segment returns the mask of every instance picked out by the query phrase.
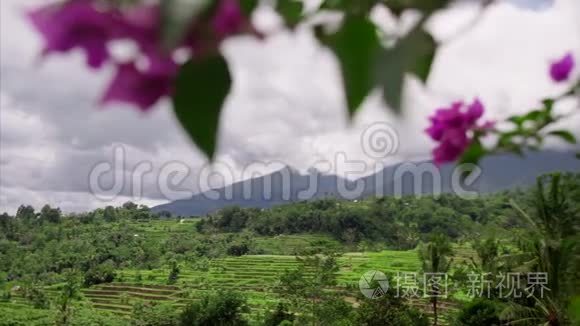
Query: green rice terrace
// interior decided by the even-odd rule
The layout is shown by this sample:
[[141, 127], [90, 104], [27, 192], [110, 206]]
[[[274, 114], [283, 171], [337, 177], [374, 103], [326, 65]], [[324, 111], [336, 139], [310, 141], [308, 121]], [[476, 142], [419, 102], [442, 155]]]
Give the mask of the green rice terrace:
[[[283, 272], [298, 268], [299, 262], [295, 256], [287, 255], [244, 255], [246, 256], [221, 258], [207, 261], [205, 265], [194, 268], [184, 266], [180, 268], [179, 279], [175, 285], [166, 285], [170, 270], [166, 268], [148, 270], [132, 269], [118, 270], [115, 282], [91, 286], [82, 290], [82, 296], [96, 311], [114, 314], [127, 318], [133, 313], [133, 305], [139, 302], [146, 303], [169, 303], [177, 307], [182, 307], [205, 293], [220, 290], [242, 291], [248, 300], [248, 306], [254, 311], [265, 311], [279, 300], [274, 289]], [[418, 272], [422, 267], [416, 250], [399, 251], [385, 250], [378, 252], [352, 252], [343, 254], [338, 260], [340, 268], [336, 274], [338, 283], [334, 291], [340, 292], [347, 289], [358, 291], [358, 281], [366, 271], [381, 271], [388, 275], [395, 275], [399, 272]], [[287, 235], [274, 237], [262, 237], [255, 240], [259, 247], [267, 247], [270, 251], [298, 252], [304, 248], [315, 249], [324, 245], [333, 248], [339, 248], [341, 244], [329, 237], [322, 235]], [[159, 221], [149, 225], [137, 224], [141, 230], [147, 232], [147, 236], [162, 238], [164, 234], [190, 231], [191, 222]], [[0, 308], [19, 308], [40, 315], [43, 310], [31, 310], [30, 303], [16, 292], [9, 302], [0, 302]], [[445, 324], [445, 313], [457, 311], [461, 303], [456, 299], [450, 298], [439, 304], [444, 316], [439, 319]], [[426, 298], [409, 299], [410, 304], [420, 309], [429, 315], [432, 309]], [[467, 260], [475, 254], [469, 246], [455, 247], [456, 257]], [[49, 296], [58, 296], [59, 285], [45, 288]], [[343, 299], [354, 306], [358, 305], [357, 299], [346, 294]]]
[[[563, 184], [552, 186], [549, 196], [544, 190], [503, 192], [471, 200], [445, 195], [438, 198], [428, 197], [379, 198], [348, 202], [331, 199], [297, 203], [266, 209], [227, 207], [203, 217], [172, 217], [129, 202], [120, 207], [110, 206], [87, 213], [66, 215], [47, 205], [38, 213], [30, 206], [21, 206], [15, 216], [0, 214], [0, 326], [31, 325], [118, 326], [261, 325], [268, 326], [291, 325], [398, 325], [407, 326], [450, 325], [457, 326], [502, 325], [523, 320], [523, 325], [537, 325], [556, 318], [560, 325], [574, 325], [580, 303], [578, 296], [578, 234], [580, 183], [577, 176], [566, 175]], [[558, 273], [559, 278], [546, 280], [548, 297], [505, 298], [498, 291], [502, 273]], [[489, 275], [490, 290], [486, 296], [472, 298], [469, 275]], [[431, 274], [445, 275], [446, 292], [440, 283], [424, 284], [423, 276]], [[546, 261], [562, 244], [566, 243], [566, 249], [559, 252], [557, 261]], [[557, 239], [542, 231], [549, 228], [541, 223], [549, 223], [550, 231], [560, 227]], [[524, 292], [529, 285], [524, 278], [517, 289]], [[527, 227], [531, 220], [536, 226], [534, 230]], [[569, 202], [562, 201], [559, 196], [569, 196]], [[548, 204], [555, 199], [559, 205]]]
[[[169, 302], [177, 306], [183, 306], [201, 294], [218, 289], [240, 291], [247, 295], [249, 306], [258, 310], [265, 309], [277, 301], [272, 289], [283, 272], [297, 267], [298, 263], [295, 256], [267, 255], [258, 255], [219, 259], [211, 262], [207, 271], [182, 268], [177, 285], [165, 285], [169, 273], [168, 269], [142, 270], [121, 270], [117, 278], [123, 281], [97, 285], [82, 290], [83, 297], [97, 310], [122, 315], [131, 315], [133, 304], [139, 301], [152, 302]], [[368, 271], [375, 270], [396, 274], [398, 272], [411, 272], [420, 270], [420, 263], [416, 251], [381, 251], [383, 252], [351, 253], [344, 254], [339, 260], [340, 270], [337, 278], [340, 285], [337, 289], [345, 288], [350, 284], [356, 288], [361, 275]], [[460, 304], [448, 299], [440, 308], [444, 311], [455, 311]], [[0, 307], [13, 307], [13, 304], [26, 305], [26, 299], [15, 296], [10, 303], [0, 303]], [[416, 299], [411, 303], [429, 313], [431, 308], [426, 300]], [[318, 237], [301, 236], [292, 238], [296, 240], [305, 240]], [[47, 288], [47, 292], [56, 294], [58, 289]], [[470, 249], [463, 249], [461, 253], [469, 253]]]

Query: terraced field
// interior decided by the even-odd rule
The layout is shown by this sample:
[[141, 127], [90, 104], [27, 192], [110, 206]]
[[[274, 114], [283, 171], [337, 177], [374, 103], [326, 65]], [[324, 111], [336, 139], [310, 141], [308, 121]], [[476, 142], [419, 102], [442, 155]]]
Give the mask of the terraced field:
[[83, 291], [84, 296], [92, 302], [94, 308], [108, 311], [120, 314], [130, 314], [132, 310], [132, 304], [138, 300], [155, 302], [168, 301], [175, 303], [179, 303], [180, 299], [181, 289], [175, 286], [159, 285], [143, 285], [128, 283], [111, 283], [113, 284], [99, 285]]
[[[122, 270], [117, 272], [117, 282], [95, 286], [83, 290], [84, 296], [96, 310], [124, 316], [130, 315], [136, 302], [166, 302], [181, 307], [206, 292], [213, 292], [219, 289], [241, 291], [246, 295], [254, 316], [257, 311], [262, 311], [278, 301], [279, 296], [274, 291], [274, 287], [281, 274], [298, 266], [298, 261], [292, 254], [282, 255], [269, 255], [265, 254], [223, 258], [211, 260], [201, 267], [191, 264], [181, 264], [178, 282], [174, 285], [166, 285], [169, 273], [169, 269], [137, 270]], [[417, 250], [401, 251], [386, 250], [381, 252], [347, 253], [338, 258], [340, 269], [337, 274], [338, 286], [335, 291], [349, 291], [354, 294], [345, 296], [348, 301], [356, 305], [354, 298], [358, 292], [358, 281], [366, 271], [376, 270], [392, 276], [398, 272], [419, 272], [420, 267]], [[327, 247], [340, 244], [334, 240], [325, 236], [315, 235], [298, 235], [255, 239], [257, 245], [275, 252], [296, 252], [307, 247], [314, 248], [319, 245]], [[148, 237], [157, 232], [159, 236], [167, 236], [165, 232], [189, 232], [194, 227], [193, 223], [169, 224], [167, 225], [156, 225], [157, 230], [152, 230], [150, 224], [147, 228]], [[469, 246], [455, 246], [455, 261], [467, 261], [476, 254]], [[24, 298], [13, 297], [10, 303], [0, 303], [0, 309], [20, 309], [28, 303]], [[441, 323], [445, 324], [445, 311], [450, 312], [458, 309], [460, 304], [450, 299], [444, 300], [440, 308], [443, 312]], [[426, 299], [420, 298], [411, 300], [411, 304], [430, 314], [432, 308]], [[50, 296], [58, 294], [56, 287], [46, 288]]]
[[[171, 302], [176, 305], [183, 305], [207, 291], [215, 291], [221, 289], [241, 291], [248, 297], [249, 305], [255, 310], [267, 309], [268, 305], [277, 301], [277, 296], [272, 290], [283, 271], [298, 267], [298, 262], [294, 256], [271, 255], [239, 256], [213, 260], [207, 270], [197, 270], [182, 267], [177, 286], [159, 285], [166, 282], [170, 270], [160, 269], [147, 271], [139, 270], [124, 270], [119, 273], [124, 282], [96, 286], [84, 291], [85, 297], [92, 302], [95, 308], [122, 314], [129, 314], [135, 301]], [[353, 291], [357, 291], [358, 282], [362, 274], [370, 270], [379, 270], [391, 275], [400, 272], [417, 272], [420, 268], [417, 252], [413, 251], [385, 251], [373, 253], [348, 253], [339, 258], [340, 269], [338, 275], [339, 289], [345, 289], [347, 285], [355, 286]], [[411, 300], [412, 304], [430, 313], [432, 307], [425, 298]], [[456, 310], [459, 304], [446, 299], [441, 306], [442, 311]], [[140, 279], [139, 283], [130, 280]]]

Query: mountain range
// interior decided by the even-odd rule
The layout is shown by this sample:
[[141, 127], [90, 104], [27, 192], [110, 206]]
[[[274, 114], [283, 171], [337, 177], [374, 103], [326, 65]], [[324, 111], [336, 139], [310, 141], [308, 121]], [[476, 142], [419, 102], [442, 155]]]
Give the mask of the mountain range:
[[353, 181], [334, 175], [322, 174], [314, 170], [305, 175], [290, 167], [285, 168], [267, 175], [231, 184], [225, 187], [196, 194], [188, 199], [175, 201], [152, 208], [154, 212], [166, 211], [178, 216], [202, 216], [228, 206], [263, 208], [305, 200], [311, 200], [331, 197], [340, 199], [355, 200], [373, 196], [392, 196], [397, 195], [445, 193], [467, 194], [471, 192], [480, 194], [530, 186], [535, 182], [537, 175], [556, 171], [580, 172], [580, 161], [572, 152], [543, 151], [527, 153], [522, 157], [514, 155], [499, 155], [486, 157], [479, 164], [481, 174], [471, 183], [470, 177], [461, 179], [459, 172], [454, 165], [445, 165], [438, 168], [428, 161], [416, 162], [403, 162], [380, 170], [375, 173]]

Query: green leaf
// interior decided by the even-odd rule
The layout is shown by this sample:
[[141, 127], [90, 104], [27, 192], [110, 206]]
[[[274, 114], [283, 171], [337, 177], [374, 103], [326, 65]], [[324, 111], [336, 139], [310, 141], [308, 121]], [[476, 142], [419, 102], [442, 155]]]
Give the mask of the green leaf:
[[215, 153], [216, 141], [220, 114], [223, 103], [230, 90], [231, 84], [231, 78], [227, 63], [222, 56], [218, 55], [188, 62], [181, 67], [176, 82], [173, 103], [174, 112], [177, 118], [190, 137], [207, 156], [212, 160]]
[[459, 161], [460, 164], [476, 164], [487, 154], [487, 150], [483, 147], [481, 143], [478, 139], [474, 139], [470, 145], [465, 151], [462, 155]]
[[246, 16], [250, 16], [258, 5], [259, 4], [259, 0], [240, 0], [240, 5], [242, 9], [242, 10]]
[[508, 118], [508, 122], [509, 121], [515, 124], [516, 126], [521, 127], [525, 121], [523, 118], [523, 116], [512, 116]]
[[377, 72], [380, 74], [377, 77], [379, 83], [383, 89], [383, 96], [388, 105], [398, 113], [401, 109], [404, 78], [406, 73], [412, 73], [425, 83], [429, 75], [436, 50], [436, 44], [433, 38], [428, 34], [418, 25], [405, 37], [398, 42], [394, 48], [383, 50], [379, 60]]
[[479, 139], [474, 139], [468, 148], [464, 152], [458, 162], [458, 167], [461, 168], [460, 173], [460, 177], [463, 182], [467, 177], [469, 177], [473, 171], [470, 167], [465, 166], [462, 164], [470, 164], [477, 165], [484, 156], [489, 153], [482, 145]]
[[160, 8], [161, 18], [161, 37], [163, 45], [166, 49], [173, 49], [182, 41], [193, 20], [211, 6], [212, 2], [211, 0], [165, 0], [161, 2]]
[[366, 15], [374, 8], [376, 4], [376, 0], [359, 0], [355, 1], [349, 0], [324, 0], [320, 5], [320, 9], [325, 10], [336, 10], [346, 12], [350, 15]]
[[374, 70], [374, 64], [381, 48], [375, 25], [366, 18], [361, 16], [347, 16], [340, 29], [337, 33], [322, 40], [335, 54], [339, 61], [343, 78], [343, 82], [347, 100], [349, 115], [352, 117], [375, 85]]
[[576, 144], [576, 137], [570, 132], [566, 130], [556, 130], [548, 133], [548, 135], [550, 135], [558, 137], [567, 142], [571, 144]]
[[421, 11], [425, 13], [431, 13], [436, 10], [444, 8], [451, 0], [389, 0], [385, 2], [389, 8], [395, 15], [400, 16], [403, 11], [410, 9], [416, 9]]
[[537, 122], [535, 123], [540, 123], [545, 120], [549, 113], [548, 107], [547, 106], [545, 110], [534, 110], [529, 112], [524, 115], [512, 116], [507, 120], [515, 124], [519, 127], [523, 126], [525, 122], [530, 121]]
[[325, 0], [320, 4], [320, 8], [322, 9], [337, 10], [342, 10], [346, 8], [346, 2], [342, 0]]
[[550, 113], [553, 109], [555, 102], [555, 100], [553, 99], [547, 98], [542, 101], [543, 107], [544, 105], [544, 110], [548, 113]]
[[301, 20], [303, 13], [303, 2], [295, 0], [278, 0], [276, 6], [276, 10], [284, 19], [288, 27], [292, 27], [296, 26]]
[[577, 159], [579, 159], [580, 161], [580, 152], [577, 152], [579, 153], [575, 153], [577, 154], [575, 155]]
[[521, 146], [514, 142], [514, 138], [518, 136], [521, 136], [522, 134], [520, 130], [512, 131], [499, 134], [499, 138], [497, 144], [497, 148], [500, 149], [506, 150], [518, 154], [518, 155], [522, 153], [521, 150]]

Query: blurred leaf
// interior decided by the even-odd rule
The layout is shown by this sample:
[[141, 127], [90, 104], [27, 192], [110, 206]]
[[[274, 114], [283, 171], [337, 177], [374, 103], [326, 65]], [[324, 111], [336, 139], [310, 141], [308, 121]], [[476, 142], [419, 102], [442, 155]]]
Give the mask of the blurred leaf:
[[553, 109], [553, 105], [554, 107], [555, 101], [552, 99], [544, 99], [542, 102], [542, 103], [544, 106], [544, 110], [547, 112], [551, 112]]
[[522, 121], [521, 116], [512, 116], [508, 118], [507, 121], [511, 122], [518, 126], [522, 126], [523, 122], [523, 119]]
[[402, 39], [391, 49], [384, 50], [379, 60], [377, 71], [379, 75], [378, 80], [383, 89], [383, 95], [388, 105], [398, 113], [401, 109], [402, 95], [405, 73], [412, 73], [424, 82], [426, 81], [429, 75], [436, 50], [436, 44], [433, 38], [422, 29], [421, 25], [418, 25], [406, 36]]
[[324, 0], [320, 5], [320, 9], [340, 10], [345, 9], [347, 3], [343, 0]]
[[470, 164], [477, 165], [479, 162], [488, 152], [482, 145], [479, 139], [474, 139], [468, 148], [464, 152], [458, 162], [458, 166], [463, 170], [460, 170], [460, 177], [463, 182], [467, 177], [469, 177], [473, 171], [470, 167], [465, 166], [462, 164]]
[[343, 78], [344, 87], [347, 99], [349, 113], [351, 117], [353, 116], [375, 84], [375, 77], [374, 66], [378, 54], [381, 49], [375, 25], [366, 18], [361, 16], [347, 16], [341, 28], [337, 33], [321, 40], [334, 52], [338, 59], [340, 64]]
[[404, 11], [410, 9], [416, 9], [421, 11], [425, 13], [431, 13], [436, 10], [444, 8], [451, 0], [384, 0], [386, 5], [394, 14], [398, 16]]
[[570, 317], [575, 324], [580, 324], [580, 296], [575, 296], [577, 297], [572, 298], [568, 307]]
[[320, 9], [337, 10], [350, 13], [348, 15], [365, 15], [369, 13], [376, 4], [376, 0], [359, 0], [355, 1], [349, 0], [325, 0], [320, 4]]
[[276, 11], [283, 17], [285, 22], [287, 26], [292, 27], [296, 26], [301, 20], [303, 13], [303, 2], [295, 0], [277, 0]]
[[513, 123], [519, 127], [522, 127], [525, 120], [523, 116], [511, 116], [513, 117], [509, 117], [508, 120], [509, 121]]
[[505, 144], [509, 144], [512, 143], [513, 138], [521, 134], [520, 131], [516, 130], [517, 131], [513, 131], [505, 132], [501, 134], [500, 135], [498, 143], [501, 145]]
[[567, 142], [571, 144], [576, 144], [576, 137], [570, 132], [566, 130], [556, 130], [548, 133], [548, 135], [550, 135], [558, 137]]
[[497, 147], [518, 154], [522, 154], [520, 146], [514, 142], [514, 137], [521, 136], [521, 132], [519, 130], [507, 132], [500, 134]]
[[528, 121], [531, 121], [539, 123], [543, 121], [547, 115], [547, 111], [538, 110], [534, 110], [529, 112], [524, 115], [512, 116], [507, 120], [515, 124], [519, 127], [523, 127], [524, 123]]
[[474, 139], [470, 145], [465, 151], [462, 155], [459, 161], [460, 164], [476, 164], [487, 154], [487, 150], [483, 147], [481, 143], [478, 139]]
[[575, 155], [577, 159], [579, 159], [580, 161], [580, 152], [577, 152], [579, 153], [575, 153], [577, 154]]
[[197, 145], [211, 160], [214, 155], [220, 114], [223, 103], [230, 90], [231, 84], [231, 79], [226, 60], [221, 56], [213, 56], [199, 60], [190, 61], [182, 66], [177, 77], [175, 93], [173, 99], [173, 107], [177, 118], [190, 137]]
[[250, 16], [258, 5], [259, 4], [259, 0], [240, 0], [240, 5], [242, 9], [242, 10], [246, 16]]
[[161, 19], [161, 37], [163, 45], [166, 49], [173, 49], [182, 41], [186, 34], [188, 29], [195, 18], [209, 8], [213, 1], [209, 0], [162, 0], [160, 5]]

